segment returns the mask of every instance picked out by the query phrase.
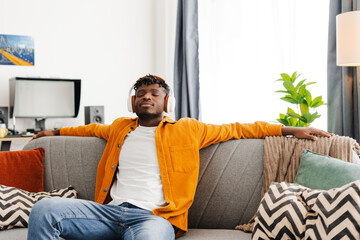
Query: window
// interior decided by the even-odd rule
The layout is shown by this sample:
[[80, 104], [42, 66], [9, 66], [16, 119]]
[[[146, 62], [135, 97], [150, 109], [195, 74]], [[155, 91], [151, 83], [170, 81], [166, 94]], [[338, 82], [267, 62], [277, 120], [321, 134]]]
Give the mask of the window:
[[[308, 87], [313, 97], [321, 95], [326, 102], [327, 54], [328, 24], [329, 1], [291, 0], [199, 0], [199, 49], [200, 73], [201, 120], [208, 123], [251, 122], [260, 120], [275, 123], [280, 113], [286, 113], [287, 107], [292, 105], [280, 100], [283, 95], [274, 91], [282, 89], [281, 82], [274, 81], [284, 72], [290, 74], [296, 71], [309, 81], [318, 83]], [[313, 122], [312, 126], [327, 130], [327, 110], [325, 105], [316, 109], [322, 116]]]

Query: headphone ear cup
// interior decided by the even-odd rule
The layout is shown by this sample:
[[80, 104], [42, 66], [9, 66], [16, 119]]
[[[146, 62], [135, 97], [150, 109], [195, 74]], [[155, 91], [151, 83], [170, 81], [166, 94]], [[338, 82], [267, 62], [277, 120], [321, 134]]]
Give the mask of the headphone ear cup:
[[175, 108], [175, 102], [176, 104], [175, 99], [173, 96], [170, 96], [167, 102], [167, 109], [168, 111], [166, 112], [174, 112]]
[[164, 111], [167, 112], [168, 112], [168, 104], [169, 96], [167, 95], [165, 96], [164, 105]]
[[131, 95], [133, 88], [132, 86], [129, 90], [128, 98], [127, 101], [127, 105], [128, 111], [133, 113], [134, 112], [133, 107], [133, 95]]
[[132, 103], [131, 96], [129, 96], [127, 102], [127, 107], [129, 112], [132, 112]]
[[131, 96], [131, 104], [132, 108], [131, 108], [133, 113], [135, 113], [135, 95]]
[[166, 112], [174, 112], [175, 108], [176, 101], [175, 100], [174, 93], [171, 87], [169, 86], [170, 89], [169, 94], [167, 97], [168, 97], [166, 103]]

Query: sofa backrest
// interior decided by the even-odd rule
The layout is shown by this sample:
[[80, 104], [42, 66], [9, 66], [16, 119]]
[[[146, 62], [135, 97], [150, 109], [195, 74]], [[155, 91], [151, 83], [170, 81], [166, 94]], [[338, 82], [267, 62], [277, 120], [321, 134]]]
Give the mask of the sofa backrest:
[[238, 140], [232, 140], [225, 142], [216, 144], [200, 150], [200, 168], [198, 185], [193, 205], [189, 211], [189, 228], [208, 228], [233, 229], [237, 225], [247, 223], [256, 212], [261, 199], [261, 190], [263, 183], [263, 170], [264, 140], [260, 139], [242, 139]]
[[99, 138], [91, 137], [52, 136], [50, 137], [43, 137], [32, 141], [25, 145], [23, 149], [32, 149], [40, 147], [45, 148], [44, 169], [44, 187], [45, 191], [50, 191], [55, 189], [64, 188], [72, 185], [77, 190], [79, 198], [90, 200], [94, 200], [95, 193], [96, 173], [98, 163], [101, 157], [106, 144], [105, 140]]
[[[259, 204], [262, 184], [263, 164], [263, 139], [239, 139], [216, 144], [200, 150], [200, 168], [198, 185], [194, 201], [189, 213], [189, 228], [212, 228], [233, 229], [236, 225], [246, 223], [255, 213]], [[57, 136], [55, 137], [45, 137], [34, 140], [27, 144], [23, 149], [30, 149], [41, 147], [45, 148], [44, 171], [45, 191], [66, 187], [71, 184], [78, 192], [79, 198], [93, 200], [95, 189], [96, 169], [106, 144], [105, 140], [93, 137], [73, 137]]]

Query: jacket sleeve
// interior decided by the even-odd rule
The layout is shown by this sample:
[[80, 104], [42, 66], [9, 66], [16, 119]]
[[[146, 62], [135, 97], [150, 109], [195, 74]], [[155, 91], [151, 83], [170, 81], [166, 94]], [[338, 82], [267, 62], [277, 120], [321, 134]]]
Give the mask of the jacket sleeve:
[[60, 135], [67, 136], [82, 136], [87, 137], [85, 136], [92, 137], [96, 137], [105, 139], [106, 141], [108, 140], [110, 135], [111, 125], [107, 125], [95, 123], [87, 125], [76, 127], [69, 127], [61, 128], [60, 131]]
[[232, 139], [251, 138], [264, 138], [267, 136], [281, 136], [281, 125], [277, 124], [271, 124], [264, 122], [258, 121], [254, 123], [247, 123], [243, 124], [239, 123], [235, 123], [219, 125], [207, 124], [201, 122], [197, 122], [198, 132], [200, 141], [198, 147], [203, 148], [212, 144], [225, 141]]

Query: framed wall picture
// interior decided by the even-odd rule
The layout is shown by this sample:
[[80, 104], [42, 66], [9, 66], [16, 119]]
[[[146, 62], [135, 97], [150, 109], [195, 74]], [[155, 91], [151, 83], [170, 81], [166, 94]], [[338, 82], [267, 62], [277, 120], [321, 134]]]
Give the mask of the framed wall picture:
[[34, 42], [33, 38], [29, 36], [15, 35], [8, 35], [0, 34], [0, 65], [13, 65], [30, 66], [34, 66], [35, 62], [34, 53]]

